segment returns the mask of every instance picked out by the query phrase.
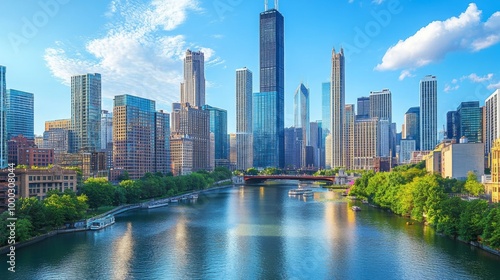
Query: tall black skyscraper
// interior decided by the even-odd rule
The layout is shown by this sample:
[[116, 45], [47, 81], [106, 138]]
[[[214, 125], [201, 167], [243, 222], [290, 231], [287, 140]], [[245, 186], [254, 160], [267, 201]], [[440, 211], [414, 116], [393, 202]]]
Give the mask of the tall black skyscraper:
[[253, 101], [253, 120], [254, 142], [254, 167], [284, 167], [284, 19], [282, 14], [276, 8], [268, 9], [260, 14], [260, 92], [254, 94]]

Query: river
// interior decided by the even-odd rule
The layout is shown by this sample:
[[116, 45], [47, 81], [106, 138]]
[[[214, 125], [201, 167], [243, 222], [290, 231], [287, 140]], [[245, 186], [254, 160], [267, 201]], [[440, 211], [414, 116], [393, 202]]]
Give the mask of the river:
[[[339, 193], [317, 188], [313, 197], [306, 199], [288, 196], [288, 190], [297, 187], [297, 184], [233, 187], [201, 194], [196, 202], [182, 202], [159, 208], [146, 210], [133, 210], [116, 216], [116, 223], [102, 230], [63, 234], [16, 251], [16, 273], [7, 272], [6, 256], [1, 256], [0, 279], [385, 279], [500, 279], [500, 258], [468, 245], [435, 234], [432, 228], [417, 224], [406, 226], [407, 219], [344, 198]], [[358, 205], [363, 209], [358, 212], [351, 211], [351, 205]]]

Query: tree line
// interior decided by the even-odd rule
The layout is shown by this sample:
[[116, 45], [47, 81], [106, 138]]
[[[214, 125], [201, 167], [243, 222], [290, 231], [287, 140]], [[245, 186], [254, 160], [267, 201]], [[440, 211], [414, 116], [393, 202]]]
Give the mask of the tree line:
[[358, 179], [350, 190], [350, 194], [367, 199], [371, 203], [400, 215], [405, 216], [432, 226], [440, 233], [467, 241], [481, 241], [494, 248], [500, 248], [500, 209], [497, 204], [488, 204], [487, 200], [479, 199], [466, 201], [452, 194], [466, 194], [476, 196], [484, 194], [484, 187], [478, 182], [474, 173], [469, 173], [466, 181], [444, 178], [439, 175], [426, 172], [422, 164], [417, 165], [410, 165], [394, 168], [392, 172], [383, 172], [375, 173], [370, 171], [366, 172]]
[[[35, 197], [25, 198], [19, 198], [16, 202], [16, 241], [20, 242], [75, 222], [90, 216], [88, 210], [95, 210], [102, 206], [118, 206], [124, 204], [134, 204], [146, 200], [160, 197], [173, 196], [192, 191], [205, 189], [211, 186], [216, 182], [232, 178], [232, 173], [227, 168], [217, 167], [213, 172], [199, 171], [183, 176], [172, 176], [172, 174], [152, 173], [146, 173], [142, 178], [135, 180], [126, 179], [114, 186], [106, 178], [91, 178], [85, 181], [76, 193], [68, 189], [63, 192], [56, 190], [49, 191], [45, 199], [41, 200]], [[7, 223], [9, 214], [7, 210], [0, 215], [0, 246], [6, 246], [9, 234]]]

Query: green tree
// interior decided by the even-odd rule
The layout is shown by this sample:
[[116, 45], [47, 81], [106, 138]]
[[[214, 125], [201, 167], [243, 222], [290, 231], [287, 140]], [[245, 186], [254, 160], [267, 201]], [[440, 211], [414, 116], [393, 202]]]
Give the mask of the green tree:
[[130, 180], [124, 180], [119, 183], [119, 186], [123, 188], [125, 191], [125, 195], [127, 203], [131, 203], [131, 204], [140, 202], [141, 197], [141, 193], [142, 193], [141, 189], [139, 185], [136, 181]]
[[16, 203], [16, 214], [21, 218], [28, 218], [31, 222], [34, 230], [40, 230], [47, 225], [46, 215], [45, 214], [46, 210], [43, 204], [43, 202], [34, 197], [27, 198], [19, 198]]
[[258, 175], [259, 173], [259, 172], [256, 168], [252, 167], [253, 168], [249, 168], [246, 170], [246, 174], [249, 175]]
[[115, 186], [114, 189], [113, 205], [116, 206], [118, 206], [127, 202], [126, 194], [126, 190], [121, 186]]
[[500, 247], [500, 208], [496, 207], [491, 209], [490, 210], [484, 221], [484, 231], [482, 236], [488, 245], [498, 250]]
[[475, 173], [473, 172], [468, 172], [467, 181], [466, 179], [465, 185], [464, 187], [467, 192], [475, 196], [476, 196], [480, 195], [484, 193], [484, 186], [480, 183], [477, 181], [477, 177]]
[[440, 211], [437, 218], [436, 229], [437, 231], [445, 234], [454, 238], [456, 238], [459, 234], [460, 215], [464, 211], [467, 203], [458, 197], [453, 197], [442, 201], [440, 207]]
[[468, 241], [476, 241], [478, 236], [480, 236], [483, 232], [484, 227], [483, 218], [487, 215], [488, 211], [488, 204], [485, 200], [477, 199], [467, 203], [464, 211], [460, 214], [459, 232], [459, 236]]
[[90, 178], [83, 184], [81, 192], [87, 196], [88, 200], [88, 204], [91, 209], [96, 209], [101, 206], [107, 205], [111, 205], [113, 203], [114, 193], [114, 189], [110, 182], [103, 178]]
[[33, 235], [32, 236], [33, 227], [30, 220], [27, 218], [21, 218], [16, 221], [16, 239], [21, 242], [30, 239]]

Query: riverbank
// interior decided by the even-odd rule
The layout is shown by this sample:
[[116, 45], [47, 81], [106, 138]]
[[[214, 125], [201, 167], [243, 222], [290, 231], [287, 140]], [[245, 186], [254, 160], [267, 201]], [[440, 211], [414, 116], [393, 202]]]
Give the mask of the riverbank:
[[[17, 242], [13, 245], [16, 250], [42, 241], [48, 238], [61, 234], [85, 231], [89, 230], [86, 226], [81, 228], [63, 229], [59, 229], [51, 231], [47, 233], [37, 236], [25, 241], [21, 242]], [[96, 219], [104, 217], [108, 215], [116, 215], [132, 210], [136, 209], [140, 209], [142, 203], [118, 206], [111, 210], [106, 212], [90, 218], [86, 220], [86, 224]], [[232, 180], [228, 179], [214, 183], [212, 187], [205, 189], [165, 198], [161, 199], [178, 199], [184, 196], [194, 194], [199, 194], [235, 186], [231, 184], [227, 185], [220, 185]], [[0, 254], [9, 253], [11, 245], [7, 245], [0, 248]], [[160, 200], [150, 199], [147, 203]]]

